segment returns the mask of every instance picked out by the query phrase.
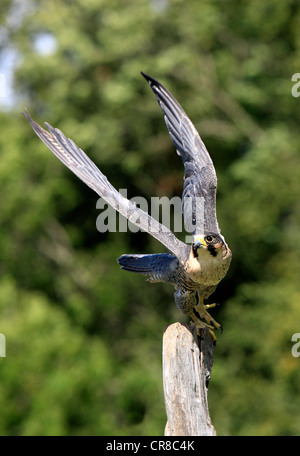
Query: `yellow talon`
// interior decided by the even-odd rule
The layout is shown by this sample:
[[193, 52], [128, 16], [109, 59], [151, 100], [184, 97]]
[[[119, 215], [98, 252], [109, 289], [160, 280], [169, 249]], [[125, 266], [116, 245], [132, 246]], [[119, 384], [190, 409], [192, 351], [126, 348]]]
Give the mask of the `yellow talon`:
[[218, 339], [217, 338], [214, 332], [214, 330], [215, 328], [219, 329], [216, 325], [221, 326], [216, 322], [215, 321], [216, 324], [215, 327], [211, 325], [202, 321], [193, 313], [191, 313], [190, 316], [194, 322], [195, 326], [196, 326], [197, 334], [200, 335], [202, 329], [208, 328], [209, 333], [211, 336], [214, 342]]
[[215, 307], [217, 304], [215, 303], [211, 304], [204, 305], [204, 308], [207, 309]]
[[213, 324], [216, 329], [220, 329], [221, 327], [221, 325], [212, 317], [206, 309], [208, 309], [216, 306], [216, 304], [212, 304], [204, 305], [203, 299], [202, 298], [195, 308], [195, 310], [199, 315], [200, 318], [205, 320], [208, 324]]
[[209, 332], [214, 342], [218, 341], [217, 340], [217, 338], [214, 332], [214, 331], [209, 329]]

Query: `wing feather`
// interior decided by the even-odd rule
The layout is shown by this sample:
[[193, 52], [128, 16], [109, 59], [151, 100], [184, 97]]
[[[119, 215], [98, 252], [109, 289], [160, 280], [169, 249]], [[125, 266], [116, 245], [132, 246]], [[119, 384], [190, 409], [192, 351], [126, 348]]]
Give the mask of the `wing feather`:
[[[163, 112], [166, 124], [171, 138], [177, 150], [177, 152], [182, 158], [185, 170], [184, 177], [183, 204], [183, 211], [186, 227], [190, 227], [191, 234], [212, 232], [217, 233], [220, 232], [217, 220], [216, 211], [216, 201], [217, 179], [214, 166], [210, 156], [196, 129], [180, 105], [165, 87], [153, 78], [141, 72], [150, 85]], [[203, 205], [203, 211], [200, 210], [199, 205], [202, 201]]]
[[181, 260], [184, 260], [186, 256], [187, 245], [176, 238], [174, 234], [166, 227], [157, 221], [147, 213], [141, 209], [137, 207], [135, 203], [122, 196], [110, 183], [106, 177], [93, 162], [71, 139], [67, 139], [61, 131], [46, 123], [48, 131], [44, 129], [34, 121], [26, 110], [24, 114], [29, 121], [36, 134], [61, 162], [116, 210], [141, 229], [147, 232], [159, 241], [169, 250]]

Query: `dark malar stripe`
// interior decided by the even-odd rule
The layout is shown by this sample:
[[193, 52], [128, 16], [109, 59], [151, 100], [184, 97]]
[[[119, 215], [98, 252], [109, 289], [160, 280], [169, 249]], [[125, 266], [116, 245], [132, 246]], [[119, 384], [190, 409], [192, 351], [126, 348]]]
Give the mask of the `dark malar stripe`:
[[214, 258], [217, 254], [216, 248], [212, 245], [208, 245], [208, 247], [207, 248], [210, 253]]

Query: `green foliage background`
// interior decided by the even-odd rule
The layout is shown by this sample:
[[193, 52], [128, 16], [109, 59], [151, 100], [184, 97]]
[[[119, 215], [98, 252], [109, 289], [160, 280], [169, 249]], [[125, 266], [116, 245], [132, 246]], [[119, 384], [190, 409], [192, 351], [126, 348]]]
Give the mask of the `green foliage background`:
[[[0, 359], [0, 435], [162, 435], [166, 420], [162, 392], [161, 343], [164, 326], [177, 320], [187, 322], [174, 305], [171, 286], [146, 283], [144, 278], [120, 270], [115, 260], [122, 253], [164, 252], [160, 244], [144, 233], [100, 233], [95, 229], [97, 196], [66, 169], [36, 137], [20, 112], [26, 107], [38, 122], [48, 121], [74, 140], [99, 166], [117, 188], [128, 188], [128, 196], [181, 196], [183, 168], [168, 135], [161, 112], [149, 87], [139, 73], [141, 69], [162, 81], [184, 107], [200, 133], [214, 161], [219, 179], [218, 216], [221, 229], [234, 254], [231, 270], [211, 300], [223, 303], [213, 314], [225, 329], [217, 344], [209, 394], [210, 413], [218, 435], [300, 435], [300, 359], [291, 355], [291, 336], [300, 331], [300, 228], [300, 134], [300, 99], [292, 97], [292, 75], [300, 71], [300, 4], [291, 0], [204, 1], [194, 0], [29, 0], [25, 2], [1, 1], [0, 56], [9, 49], [18, 53], [15, 75], [16, 102], [12, 108], [0, 110], [0, 259], [0, 332], [6, 336], [7, 356]], [[38, 43], [47, 34], [55, 38], [56, 46], [52, 53], [40, 53]]]

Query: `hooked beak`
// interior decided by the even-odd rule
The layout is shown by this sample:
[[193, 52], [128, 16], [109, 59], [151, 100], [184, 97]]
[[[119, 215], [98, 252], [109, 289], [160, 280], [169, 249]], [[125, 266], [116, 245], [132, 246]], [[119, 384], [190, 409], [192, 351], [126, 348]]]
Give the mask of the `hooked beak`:
[[206, 248], [206, 244], [204, 240], [204, 238], [198, 237], [197, 237], [193, 243], [192, 248], [194, 256], [196, 259], [198, 256], [198, 249], [202, 247], [202, 248]]
[[195, 239], [194, 244], [194, 248], [197, 249], [201, 247], [206, 247], [206, 243], [203, 237], [198, 237], [196, 238]]
[[198, 240], [194, 242], [194, 247], [196, 250], [202, 246], [203, 244]]

